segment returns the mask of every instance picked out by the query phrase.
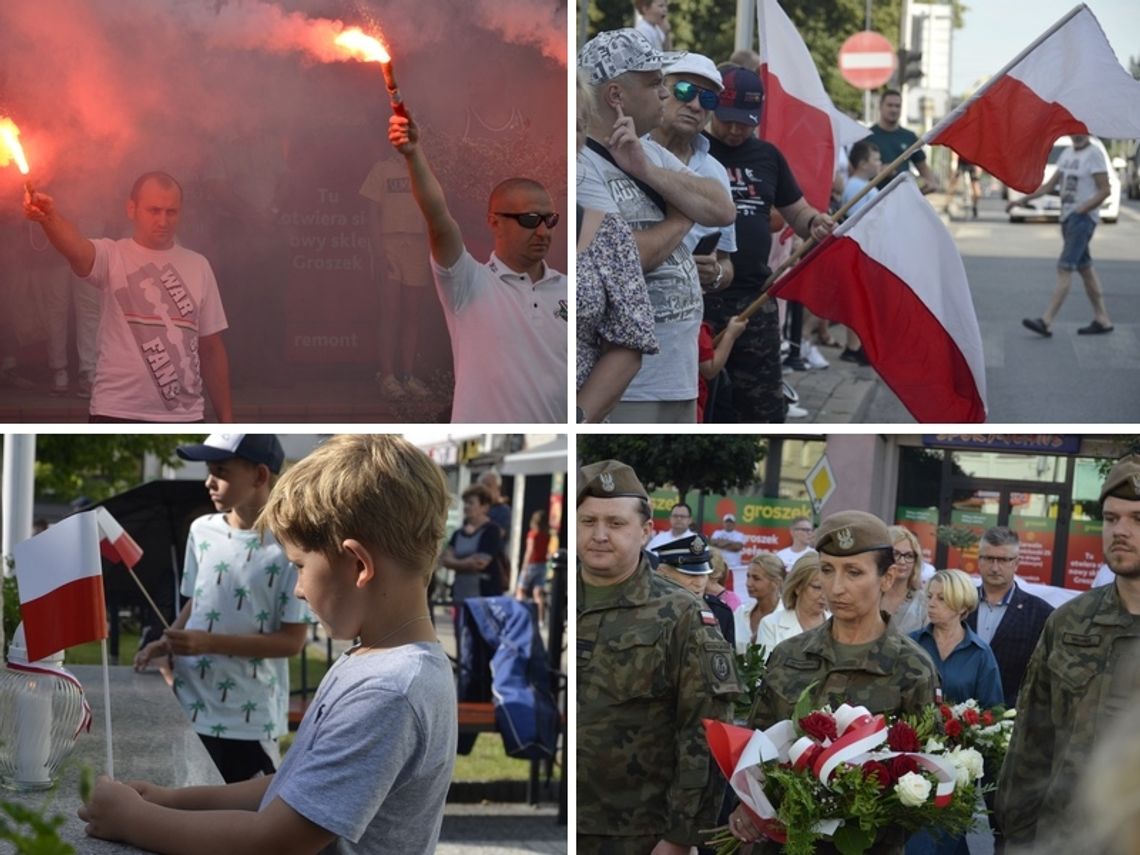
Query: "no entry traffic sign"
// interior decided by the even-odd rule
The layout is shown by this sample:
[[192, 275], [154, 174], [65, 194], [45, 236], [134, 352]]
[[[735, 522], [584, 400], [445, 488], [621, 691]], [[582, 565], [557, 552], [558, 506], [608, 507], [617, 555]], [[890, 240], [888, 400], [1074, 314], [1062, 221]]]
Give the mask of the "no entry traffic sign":
[[874, 89], [886, 83], [891, 77], [897, 65], [897, 57], [889, 40], [877, 32], [863, 31], [850, 36], [843, 44], [839, 53], [839, 68], [844, 79], [852, 85], [860, 89]]

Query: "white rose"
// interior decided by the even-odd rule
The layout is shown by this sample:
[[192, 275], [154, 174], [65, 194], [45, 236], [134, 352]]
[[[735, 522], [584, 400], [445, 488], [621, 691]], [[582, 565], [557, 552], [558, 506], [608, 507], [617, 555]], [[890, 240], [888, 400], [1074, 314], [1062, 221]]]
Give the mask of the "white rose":
[[929, 738], [925, 746], [924, 751], [927, 753], [941, 753], [945, 751], [945, 747], [943, 743], [933, 738]]
[[981, 778], [984, 770], [984, 759], [976, 749], [959, 747], [950, 752], [949, 758], [958, 771], [959, 783], [966, 784]]
[[1015, 708], [1009, 709], [1003, 714], [1003, 719], [1011, 719], [1015, 718], [1017, 714], [1017, 710]]
[[920, 806], [926, 802], [931, 790], [931, 784], [925, 777], [909, 771], [901, 777], [894, 787], [895, 792], [904, 806], [913, 807]]

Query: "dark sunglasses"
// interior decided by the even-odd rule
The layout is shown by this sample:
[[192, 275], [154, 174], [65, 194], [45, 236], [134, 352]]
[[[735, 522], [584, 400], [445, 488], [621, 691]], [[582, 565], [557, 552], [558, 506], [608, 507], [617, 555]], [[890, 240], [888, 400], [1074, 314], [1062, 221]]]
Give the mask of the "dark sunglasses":
[[508, 217], [517, 221], [522, 228], [531, 229], [536, 229], [540, 223], [545, 223], [548, 229], [553, 229], [558, 223], [560, 218], [558, 213], [542, 214], [534, 212], [517, 213], [499, 212], [493, 212], [498, 216]]
[[677, 81], [673, 87], [673, 94], [676, 99], [685, 103], [691, 102], [694, 98], [698, 98], [700, 107], [706, 110], [715, 110], [719, 104], [719, 95], [715, 90], [703, 88], [687, 81]]

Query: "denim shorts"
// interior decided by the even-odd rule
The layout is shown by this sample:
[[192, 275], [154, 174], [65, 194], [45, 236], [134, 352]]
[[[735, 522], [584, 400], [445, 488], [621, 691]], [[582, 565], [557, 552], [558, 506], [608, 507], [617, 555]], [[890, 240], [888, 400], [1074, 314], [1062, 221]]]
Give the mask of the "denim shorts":
[[1092, 265], [1092, 259], [1088, 247], [1097, 224], [1096, 220], [1088, 214], [1073, 213], [1061, 223], [1063, 247], [1057, 268], [1062, 271], [1084, 270]]

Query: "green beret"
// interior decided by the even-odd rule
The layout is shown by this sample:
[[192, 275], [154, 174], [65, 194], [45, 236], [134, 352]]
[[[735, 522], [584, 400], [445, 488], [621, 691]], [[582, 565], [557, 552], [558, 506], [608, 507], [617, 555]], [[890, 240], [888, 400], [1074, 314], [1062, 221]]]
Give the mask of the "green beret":
[[845, 556], [858, 554], [882, 548], [892, 548], [892, 541], [886, 524], [874, 515], [860, 511], [846, 511], [834, 514], [823, 520], [816, 534], [815, 547], [817, 551], [837, 556]]
[[711, 556], [704, 538], [700, 534], [685, 536], [662, 545], [654, 550], [662, 564], [672, 567], [681, 572], [691, 575], [707, 575], [713, 572], [710, 564]]
[[633, 497], [648, 500], [648, 493], [631, 467], [617, 460], [606, 460], [582, 467], [579, 471], [577, 501], [578, 506], [588, 497], [606, 498]]
[[1130, 454], [1116, 461], [1105, 480], [1100, 496], [1102, 504], [1106, 498], [1111, 496], [1132, 501], [1140, 501], [1140, 454]]

